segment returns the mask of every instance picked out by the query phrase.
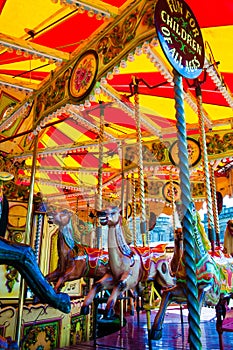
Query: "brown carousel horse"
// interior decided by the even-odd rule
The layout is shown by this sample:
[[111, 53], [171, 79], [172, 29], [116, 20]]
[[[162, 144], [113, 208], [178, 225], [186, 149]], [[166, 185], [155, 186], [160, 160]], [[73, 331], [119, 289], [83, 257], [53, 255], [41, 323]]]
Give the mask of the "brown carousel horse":
[[175, 231], [174, 236], [174, 252], [172, 258], [170, 262], [171, 271], [174, 276], [179, 266], [181, 258], [183, 251], [183, 233], [181, 228], [177, 228]]
[[[118, 207], [113, 207], [99, 213], [98, 214], [102, 225], [108, 225], [108, 243], [109, 263], [114, 280], [114, 286], [111, 294], [107, 302], [105, 312], [105, 318], [111, 318], [114, 314], [114, 309], [116, 301], [120, 294], [127, 290], [134, 290], [140, 282], [155, 280], [160, 286], [165, 287], [174, 285], [169, 269], [169, 263], [165, 254], [163, 253], [158, 253], [155, 248], [154, 250], [147, 247], [130, 247], [125, 240], [122, 230], [122, 218]], [[85, 299], [82, 308], [82, 313], [86, 315], [89, 306], [92, 302], [96, 294], [102, 287], [103, 280], [100, 280], [93, 284], [92, 288]]]
[[231, 255], [229, 256], [233, 256], [233, 220], [228, 220], [226, 228], [224, 235], [224, 251], [225, 253]]
[[[218, 303], [221, 293], [229, 293], [233, 291], [233, 259], [225, 256], [221, 250], [216, 248], [215, 252], [210, 252], [210, 243], [202, 226], [199, 214], [196, 211], [192, 202], [191, 204], [190, 211], [192, 214], [192, 218], [193, 236], [195, 244], [195, 250], [196, 270], [198, 293], [200, 312], [203, 302], [210, 306], [214, 306]], [[170, 303], [175, 302], [179, 304], [183, 304], [187, 302], [186, 293], [186, 274], [183, 254], [176, 273], [176, 285], [163, 291], [160, 307], [153, 324], [150, 335], [151, 339], [159, 340], [162, 336], [162, 327], [166, 311]]]
[[78, 229], [77, 215], [75, 215], [71, 210], [63, 209], [65, 210], [50, 211], [49, 215], [55, 223], [59, 225], [58, 240], [57, 239], [58, 259], [58, 263], [57, 268], [46, 276], [47, 281], [55, 283], [54, 289], [57, 290], [61, 289], [67, 281], [73, 281], [82, 277], [99, 278], [110, 272], [108, 261], [108, 252], [100, 249], [87, 247], [79, 244], [81, 235]]

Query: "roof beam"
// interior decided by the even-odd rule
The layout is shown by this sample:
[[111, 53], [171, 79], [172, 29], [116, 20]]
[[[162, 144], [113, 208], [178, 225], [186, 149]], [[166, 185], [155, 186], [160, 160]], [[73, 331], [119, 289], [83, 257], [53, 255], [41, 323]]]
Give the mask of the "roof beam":
[[62, 63], [64, 61], [68, 61], [70, 58], [70, 54], [65, 52], [64, 52], [44, 46], [28, 41], [0, 33], [0, 43], [1, 49], [5, 52], [4, 48], [5, 49], [9, 51], [11, 50], [15, 50], [22, 54], [26, 56], [29, 55], [35, 58], [43, 58], [47, 59], [52, 62], [50, 63], [58, 62]]

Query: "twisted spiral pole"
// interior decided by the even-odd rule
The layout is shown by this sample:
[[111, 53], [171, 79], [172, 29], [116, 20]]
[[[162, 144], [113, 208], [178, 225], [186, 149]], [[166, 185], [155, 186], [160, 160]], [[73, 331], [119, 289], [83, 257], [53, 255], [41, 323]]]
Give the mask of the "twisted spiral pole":
[[142, 145], [141, 124], [139, 105], [138, 83], [137, 82], [135, 78], [134, 87], [134, 93], [135, 111], [135, 115], [137, 134], [138, 157], [138, 174], [140, 186], [140, 192], [139, 197], [140, 195], [141, 215], [141, 221], [140, 225], [142, 237], [143, 246], [149, 245], [147, 232], [146, 225], [146, 212], [145, 199], [144, 178], [143, 160]]
[[200, 143], [202, 156], [202, 160], [204, 171], [204, 179], [206, 192], [207, 202], [208, 225], [208, 229], [209, 239], [211, 243], [211, 246], [213, 252], [214, 250], [214, 239], [215, 235], [214, 226], [213, 209], [212, 204], [211, 187], [210, 184], [209, 167], [207, 150], [206, 141], [205, 127], [204, 122], [204, 116], [202, 104], [202, 96], [200, 84], [197, 84], [196, 88], [195, 88], [197, 104], [200, 134]]
[[[102, 178], [103, 172], [103, 151], [104, 131], [104, 105], [103, 107], [101, 100], [100, 103], [100, 119], [99, 140], [99, 156], [98, 173], [97, 194], [96, 206], [96, 210], [99, 211], [102, 209], [102, 202], [103, 182]], [[98, 218], [97, 217], [96, 224], [97, 245], [97, 248], [100, 248], [101, 244], [102, 232], [102, 227], [100, 223]]]
[[37, 264], [39, 261], [40, 245], [42, 232], [43, 228], [43, 219], [44, 215], [40, 213], [38, 213], [36, 219], [36, 233], [34, 245], [34, 248]]
[[219, 221], [218, 210], [216, 192], [216, 185], [214, 173], [214, 167], [210, 165], [211, 183], [211, 188], [213, 204], [213, 215], [215, 228], [216, 238], [216, 242], [217, 246], [220, 246], [220, 230]]
[[186, 124], [184, 114], [184, 106], [182, 77], [175, 71], [174, 72], [175, 105], [177, 124], [176, 122], [179, 151], [178, 150], [179, 158], [181, 191], [181, 198], [183, 210], [183, 216], [182, 221], [184, 241], [184, 255], [186, 271], [187, 302], [189, 314], [189, 332], [190, 350], [200, 350], [202, 347], [200, 339], [201, 339], [200, 320], [197, 283], [195, 257], [195, 244], [192, 229], [192, 216], [191, 209], [192, 201], [190, 187], [190, 180], [188, 154], [186, 136]]
[[135, 182], [135, 177], [133, 172], [132, 174], [132, 214], [133, 228], [133, 232], [134, 246], [138, 245], [137, 244], [136, 227], [136, 199]]
[[172, 215], [173, 227], [173, 231], [174, 233], [177, 225], [176, 221], [176, 217], [175, 212], [176, 212], [175, 205], [175, 197], [174, 188], [172, 172], [172, 166], [169, 171], [170, 185], [171, 200], [172, 206]]

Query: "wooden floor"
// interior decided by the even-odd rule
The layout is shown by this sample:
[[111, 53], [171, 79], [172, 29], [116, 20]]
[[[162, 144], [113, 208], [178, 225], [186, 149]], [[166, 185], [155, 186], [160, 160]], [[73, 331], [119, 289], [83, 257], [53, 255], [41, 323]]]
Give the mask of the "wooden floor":
[[[62, 349], [69, 349], [88, 350], [92, 349], [107, 350], [121, 350], [125, 349], [130, 350], [143, 350], [147, 349], [151, 350], [156, 349], [165, 350], [180, 349], [184, 350], [189, 349], [188, 336], [188, 324], [187, 317], [188, 313], [186, 309], [183, 309], [183, 328], [182, 326], [179, 306], [168, 307], [163, 327], [163, 335], [160, 341], [148, 341], [147, 321], [146, 312], [144, 311], [140, 312], [139, 324], [138, 322], [137, 315], [131, 316], [126, 316], [127, 323], [122, 329], [112, 334], [96, 339], [96, 341], [91, 341], [68, 347]], [[202, 334], [201, 339], [203, 350], [215, 350], [220, 349], [218, 335], [216, 328], [215, 309], [209, 308], [203, 308], [201, 315], [201, 330]], [[227, 333], [223, 333], [224, 350], [233, 350], [233, 333]], [[151, 313], [151, 325], [153, 320], [157, 311], [153, 310]]]

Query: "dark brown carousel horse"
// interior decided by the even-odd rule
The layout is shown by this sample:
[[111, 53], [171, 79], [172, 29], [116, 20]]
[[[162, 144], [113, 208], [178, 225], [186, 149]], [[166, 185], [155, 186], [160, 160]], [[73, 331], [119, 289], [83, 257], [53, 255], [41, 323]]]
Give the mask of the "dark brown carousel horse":
[[175, 231], [174, 236], [174, 253], [170, 262], [171, 272], [175, 275], [176, 272], [179, 266], [180, 262], [183, 252], [183, 233], [181, 228], [177, 228]]
[[55, 283], [54, 289], [58, 290], [63, 286], [65, 282], [82, 278], [80, 277], [100, 278], [110, 272], [108, 261], [108, 252], [101, 249], [87, 247], [80, 244], [80, 233], [78, 230], [78, 225], [76, 219], [76, 215], [72, 211], [66, 210], [58, 210], [48, 213], [55, 223], [59, 225], [58, 239], [57, 243], [58, 255], [59, 258], [57, 268], [46, 276], [47, 281]]
[[232, 220], [228, 220], [226, 228], [224, 235], [224, 252], [230, 256], [233, 256], [233, 220], [231, 219]]

